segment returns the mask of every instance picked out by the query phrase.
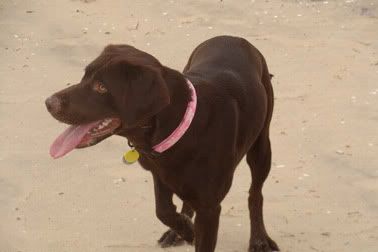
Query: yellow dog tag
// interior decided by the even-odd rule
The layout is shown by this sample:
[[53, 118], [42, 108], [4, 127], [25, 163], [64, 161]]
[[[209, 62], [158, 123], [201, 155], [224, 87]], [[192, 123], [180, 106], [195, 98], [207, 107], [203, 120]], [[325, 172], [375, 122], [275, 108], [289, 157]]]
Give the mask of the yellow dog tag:
[[123, 159], [124, 163], [128, 164], [132, 164], [139, 160], [140, 155], [138, 151], [134, 149], [128, 151], [123, 155]]

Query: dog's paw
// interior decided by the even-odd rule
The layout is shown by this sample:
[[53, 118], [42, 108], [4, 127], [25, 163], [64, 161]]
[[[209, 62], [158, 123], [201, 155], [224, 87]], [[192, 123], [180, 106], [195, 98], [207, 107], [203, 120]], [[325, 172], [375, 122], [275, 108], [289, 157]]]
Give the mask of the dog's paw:
[[178, 246], [184, 244], [184, 239], [179, 236], [176, 232], [170, 229], [162, 235], [162, 236], [158, 241], [159, 245], [163, 248], [175, 246]]
[[249, 248], [248, 252], [270, 252], [279, 251], [279, 247], [277, 245], [270, 237], [266, 236], [267, 237], [257, 238], [251, 239]]

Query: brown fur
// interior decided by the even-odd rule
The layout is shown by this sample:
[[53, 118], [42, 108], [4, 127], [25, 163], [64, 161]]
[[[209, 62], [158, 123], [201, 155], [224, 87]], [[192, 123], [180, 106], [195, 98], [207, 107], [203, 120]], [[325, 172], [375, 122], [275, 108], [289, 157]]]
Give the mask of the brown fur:
[[[249, 204], [251, 224], [251, 234], [249, 251], [257, 252], [278, 250], [277, 244], [268, 236], [264, 226], [262, 209], [263, 201], [261, 190], [270, 170], [271, 160], [271, 152], [269, 136], [269, 128], [273, 107], [273, 93], [267, 66], [261, 53], [247, 41], [241, 38], [226, 36], [220, 36], [205, 41], [194, 50], [183, 72], [178, 72], [163, 65], [151, 55], [126, 45], [109, 45], [86, 69], [85, 75], [79, 84], [59, 92], [53, 96], [55, 100], [59, 100], [59, 109], [49, 108], [54, 117], [63, 122], [74, 124], [80, 124], [112, 116], [121, 117], [122, 125], [117, 134], [126, 137], [141, 154], [140, 164], [153, 174], [157, 217], [170, 228], [158, 242], [164, 247], [174, 245], [183, 239], [191, 243], [195, 241], [195, 252], [211, 252], [215, 250], [222, 201], [231, 187], [234, 171], [241, 159], [246, 155], [253, 179], [250, 189]], [[189, 79], [195, 86], [198, 97], [197, 109], [193, 122], [183, 137], [172, 148], [158, 155], [151, 148], [167, 137], [178, 125], [181, 121], [190, 97], [185, 78]], [[110, 92], [103, 95], [93, 92], [92, 87], [94, 81], [101, 81]], [[182, 213], [176, 213], [176, 207], [171, 200], [175, 193], [183, 202]], [[194, 225], [191, 220], [195, 211]]]

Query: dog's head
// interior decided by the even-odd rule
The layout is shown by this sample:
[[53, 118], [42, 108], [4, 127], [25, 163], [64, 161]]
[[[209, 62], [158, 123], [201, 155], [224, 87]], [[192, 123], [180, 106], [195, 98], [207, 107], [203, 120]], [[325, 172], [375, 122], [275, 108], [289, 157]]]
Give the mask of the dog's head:
[[81, 148], [93, 145], [112, 135], [135, 126], [156, 114], [170, 103], [169, 92], [163, 77], [164, 68], [154, 57], [131, 46], [125, 45], [108, 45], [97, 58], [86, 67], [84, 75], [79, 83], [62, 90], [47, 98], [46, 103], [47, 108], [54, 118], [71, 126], [56, 139], [50, 150], [50, 154], [56, 158], [64, 155], [75, 148]]

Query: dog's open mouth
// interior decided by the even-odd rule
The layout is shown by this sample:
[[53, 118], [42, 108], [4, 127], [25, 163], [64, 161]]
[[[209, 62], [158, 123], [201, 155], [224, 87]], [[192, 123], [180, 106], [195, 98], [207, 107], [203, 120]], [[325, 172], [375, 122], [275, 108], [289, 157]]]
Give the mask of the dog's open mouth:
[[50, 148], [50, 155], [54, 158], [58, 158], [63, 156], [69, 152], [76, 148], [82, 148], [90, 146], [95, 144], [113, 134], [119, 128], [121, 124], [121, 120], [117, 118], [107, 118], [105, 119], [90, 123], [81, 125], [73, 125], [66, 129], [53, 143]]

